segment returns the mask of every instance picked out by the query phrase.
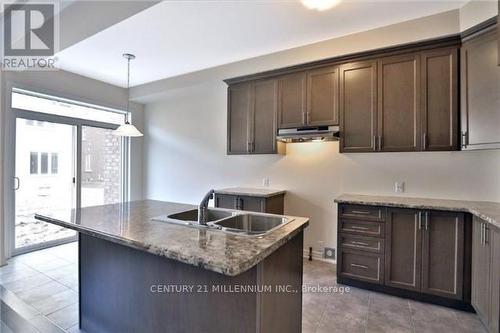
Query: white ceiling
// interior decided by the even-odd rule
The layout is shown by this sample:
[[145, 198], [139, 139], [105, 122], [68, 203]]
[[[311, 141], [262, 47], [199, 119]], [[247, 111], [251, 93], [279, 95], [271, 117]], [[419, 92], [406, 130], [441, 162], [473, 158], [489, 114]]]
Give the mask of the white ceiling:
[[163, 1], [60, 52], [57, 56], [60, 68], [120, 86], [126, 86], [126, 63], [121, 55], [125, 52], [136, 54], [137, 58], [131, 65], [131, 85], [133, 86], [207, 68], [345, 35], [454, 9], [461, 7], [466, 1], [387, 1], [345, 0], [332, 9], [322, 12], [307, 9], [298, 1], [220, 1]]

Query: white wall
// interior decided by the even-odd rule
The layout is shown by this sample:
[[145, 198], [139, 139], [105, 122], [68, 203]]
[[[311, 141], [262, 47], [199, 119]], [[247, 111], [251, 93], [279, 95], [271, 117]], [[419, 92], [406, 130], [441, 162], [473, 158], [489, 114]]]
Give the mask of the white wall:
[[336, 206], [332, 199], [343, 193], [392, 194], [394, 181], [406, 181], [407, 196], [417, 196], [500, 201], [500, 151], [413, 153], [338, 154], [338, 142], [319, 143], [288, 144], [286, 156], [269, 155], [226, 156], [227, 87], [220, 79], [341, 54], [455, 33], [459, 32], [459, 11], [446, 13], [349, 36], [190, 74], [139, 87], [134, 92], [138, 98], [154, 100], [146, 105], [145, 122], [146, 131], [144, 157], [144, 193], [147, 198], [181, 202], [196, 203], [208, 189], [242, 185], [261, 186], [263, 177], [270, 177], [271, 187], [289, 190], [285, 204], [286, 214], [311, 217], [311, 223], [306, 232], [305, 245], [317, 248], [319, 240], [327, 246], [336, 246]]
[[473, 0], [465, 4], [460, 10], [460, 29], [463, 31], [469, 28], [494, 16], [498, 14], [498, 5], [497, 1], [491, 0]]

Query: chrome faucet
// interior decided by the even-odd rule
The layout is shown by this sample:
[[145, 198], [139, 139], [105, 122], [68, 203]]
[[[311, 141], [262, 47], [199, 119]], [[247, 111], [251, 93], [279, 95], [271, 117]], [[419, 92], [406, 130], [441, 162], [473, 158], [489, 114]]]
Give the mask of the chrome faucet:
[[198, 210], [198, 223], [204, 225], [206, 225], [207, 221], [207, 213], [209, 200], [212, 199], [215, 191], [212, 189], [206, 193], [199, 205]]

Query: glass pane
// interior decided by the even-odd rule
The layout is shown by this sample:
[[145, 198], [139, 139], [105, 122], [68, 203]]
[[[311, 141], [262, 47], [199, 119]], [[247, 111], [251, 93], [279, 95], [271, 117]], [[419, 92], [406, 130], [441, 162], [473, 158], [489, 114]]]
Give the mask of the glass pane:
[[125, 115], [121, 113], [103, 110], [96, 108], [69, 103], [62, 102], [55, 100], [13, 92], [11, 106], [14, 108], [31, 111], [76, 118], [102, 122], [120, 125], [125, 122]]
[[[16, 249], [28, 246], [41, 245], [46, 242], [63, 239], [77, 235], [72, 230], [33, 219], [35, 213], [48, 214], [58, 210], [67, 210], [74, 208], [75, 198], [75, 186], [73, 182], [75, 163], [74, 139], [76, 131], [76, 127], [70, 125], [56, 124], [44, 122], [29, 122], [17, 118], [16, 129], [16, 146], [15, 169], [16, 175], [19, 179], [19, 188], [15, 193], [15, 245]], [[49, 173], [49, 152], [51, 152], [50, 169], [53, 172]]]
[[48, 172], [48, 153], [41, 153], [41, 174], [47, 174]]
[[108, 204], [122, 202], [122, 138], [114, 135], [112, 130], [106, 129], [83, 126], [82, 133], [82, 207]]
[[51, 173], [53, 174], [57, 174], [58, 172], [58, 154], [56, 153], [52, 153], [51, 158]]

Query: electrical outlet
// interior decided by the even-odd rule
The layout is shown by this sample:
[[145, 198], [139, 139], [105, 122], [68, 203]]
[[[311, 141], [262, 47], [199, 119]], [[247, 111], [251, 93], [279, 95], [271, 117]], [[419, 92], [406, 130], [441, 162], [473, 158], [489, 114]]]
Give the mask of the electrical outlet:
[[331, 259], [335, 260], [335, 249], [333, 248], [325, 247], [324, 250], [323, 257], [326, 259]]
[[405, 182], [403, 181], [399, 182], [395, 182], [394, 185], [394, 192], [399, 193], [404, 193], [405, 191]]
[[320, 253], [324, 251], [324, 242], [320, 240], [321, 241], [317, 241], [318, 249]]
[[270, 183], [270, 179], [268, 177], [264, 177], [262, 182], [264, 187], [269, 187]]

